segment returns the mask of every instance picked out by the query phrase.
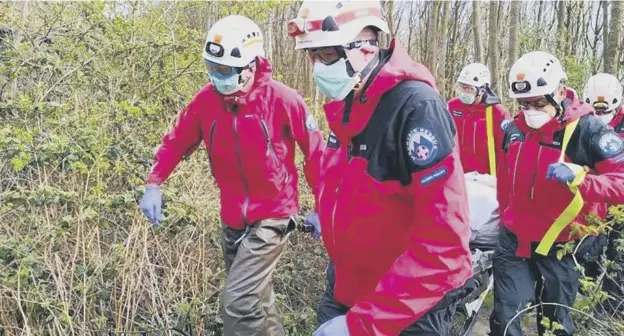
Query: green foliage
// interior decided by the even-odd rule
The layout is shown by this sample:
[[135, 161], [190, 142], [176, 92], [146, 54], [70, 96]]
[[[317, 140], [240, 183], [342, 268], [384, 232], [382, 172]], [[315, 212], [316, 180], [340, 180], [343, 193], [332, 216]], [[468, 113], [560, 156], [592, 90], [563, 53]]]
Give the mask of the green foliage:
[[[13, 39], [0, 47], [0, 77], [8, 81], [0, 93], [0, 291], [0, 326], [10, 326], [29, 334], [105, 334], [115, 332], [143, 332], [150, 335], [168, 335], [174, 329], [194, 334], [219, 334], [218, 294], [225, 278], [219, 243], [219, 218], [218, 191], [211, 180], [205, 152], [199, 151], [180, 166], [167, 182], [165, 219], [161, 227], [151, 228], [138, 208], [145, 178], [151, 166], [153, 151], [179, 111], [206, 81], [205, 69], [200, 59], [206, 24], [190, 24], [192, 18], [213, 9], [214, 4], [202, 2], [152, 3], [76, 2], [28, 3], [28, 20], [21, 20], [24, 3], [1, 6], [2, 23], [21, 33], [21, 41], [12, 49]], [[279, 271], [275, 280], [279, 292], [287, 292], [296, 287], [299, 297], [281, 296], [277, 299], [290, 334], [310, 334], [314, 321], [312, 309], [323, 288], [322, 269], [326, 262], [321, 246], [307, 237], [294, 237], [291, 244], [299, 250], [296, 258], [287, 253], [281, 261], [285, 271]], [[242, 2], [217, 4], [223, 9], [262, 17], [284, 2]], [[309, 210], [312, 197], [304, 195], [302, 205]], [[301, 280], [316, 284], [301, 288]]]

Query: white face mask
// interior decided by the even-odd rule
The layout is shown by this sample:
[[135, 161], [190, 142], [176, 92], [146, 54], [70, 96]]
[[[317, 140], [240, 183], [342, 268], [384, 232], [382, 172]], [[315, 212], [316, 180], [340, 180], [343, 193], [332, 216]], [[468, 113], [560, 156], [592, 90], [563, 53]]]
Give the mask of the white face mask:
[[525, 119], [528, 126], [534, 129], [538, 129], [551, 120], [552, 118], [548, 113], [536, 110], [522, 110], [523, 114], [525, 115]]
[[608, 113], [610, 114], [596, 115], [598, 119], [604, 123], [606, 125], [607, 125], [611, 122], [614, 117], [614, 113]]

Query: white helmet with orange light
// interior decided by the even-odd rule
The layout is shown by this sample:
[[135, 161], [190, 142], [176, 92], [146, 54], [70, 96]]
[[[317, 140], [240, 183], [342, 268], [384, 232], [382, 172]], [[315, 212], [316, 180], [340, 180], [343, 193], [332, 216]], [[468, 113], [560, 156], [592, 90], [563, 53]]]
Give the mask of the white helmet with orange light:
[[509, 73], [509, 97], [515, 99], [529, 98], [553, 95], [561, 83], [567, 79], [567, 75], [559, 60], [554, 56], [546, 52], [540, 51], [534, 51], [526, 54], [519, 58], [513, 65]]
[[257, 56], [265, 57], [263, 35], [258, 26], [250, 19], [246, 17], [238, 15], [231, 15], [217, 21], [209, 30], [204, 47], [203, 56], [204, 60], [209, 62], [232, 67], [240, 68], [248, 66]]
[[593, 106], [599, 112], [611, 112], [622, 104], [623, 89], [621, 84], [617, 77], [607, 73], [599, 73], [589, 78], [586, 84], [583, 95], [585, 102]]
[[343, 45], [351, 42], [366, 27], [371, 26], [389, 34], [388, 26], [384, 16], [380, 1], [360, 1], [344, 0], [342, 1], [304, 1], [299, 10], [297, 17], [287, 23], [288, 34], [296, 40], [296, 50], [314, 48]]
[[461, 71], [458, 77], [457, 82], [458, 83], [469, 85], [479, 88], [485, 85], [491, 85], [491, 74], [489, 70], [486, 65], [479, 63], [472, 63], [465, 66]]

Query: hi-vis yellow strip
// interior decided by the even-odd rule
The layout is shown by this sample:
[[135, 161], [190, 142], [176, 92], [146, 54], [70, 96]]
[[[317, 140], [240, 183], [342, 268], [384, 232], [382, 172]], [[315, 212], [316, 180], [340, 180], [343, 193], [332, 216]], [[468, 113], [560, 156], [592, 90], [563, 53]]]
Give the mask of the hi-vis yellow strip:
[[490, 176], [496, 177], [496, 166], [495, 149], [495, 145], [493, 131], [493, 117], [492, 106], [488, 106], [486, 109], [486, 126], [487, 136], [488, 152], [490, 172]]
[[[570, 191], [574, 194], [574, 198], [566, 208], [555, 221], [546, 233], [536, 249], [536, 253], [546, 256], [557, 238], [561, 233], [565, 227], [569, 225], [579, 214], [583, 207], [584, 201], [578, 187], [585, 177], [586, 173], [584, 169], [579, 173], [578, 173], [573, 181], [568, 184]], [[572, 134], [577, 126], [580, 119], [576, 119], [568, 124], [565, 129], [561, 153], [558, 162], [563, 163], [567, 146]]]

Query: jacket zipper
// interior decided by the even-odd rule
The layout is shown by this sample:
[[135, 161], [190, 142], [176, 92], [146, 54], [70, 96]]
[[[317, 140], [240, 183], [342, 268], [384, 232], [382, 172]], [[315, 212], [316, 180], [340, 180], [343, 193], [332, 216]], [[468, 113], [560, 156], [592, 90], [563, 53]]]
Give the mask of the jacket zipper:
[[540, 146], [537, 157], [536, 164], [533, 174], [532, 183], [531, 188], [530, 199], [533, 200], [534, 196], [535, 183], [536, 175], [539, 165], [539, 160], [541, 155], [542, 147], [543, 146]]
[[473, 152], [476, 156], [477, 153], [476, 148], [476, 134], [477, 124], [476, 122], [472, 124], [473, 128]]
[[275, 165], [278, 166], [278, 165], [284, 170], [286, 175], [284, 183], [288, 183], [289, 177], [288, 171], [283, 164], [281, 165], [280, 165], [275, 152], [273, 148], [273, 145], [270, 139], [270, 134], [269, 136], [268, 128], [264, 122], [263, 120], [259, 119], [259, 122], [263, 131], [265, 138], [267, 142], [267, 152], [271, 157]]
[[517, 169], [519, 161], [519, 159], [522, 147], [524, 143], [525, 142], [521, 142], [519, 146], [518, 152], [516, 157], [516, 161], [514, 166], [514, 170], [512, 180], [512, 194], [516, 195], [515, 191], [516, 181]]
[[233, 128], [235, 137], [235, 147], [239, 169], [239, 173], [244, 187], [245, 197], [244, 202], [242, 208], [242, 213], [243, 221], [247, 224], [246, 214], [248, 206], [249, 200], [249, 194], [247, 181], [243, 173], [243, 167], [242, 160], [240, 152], [240, 143], [238, 135], [237, 127], [238, 121], [238, 112], [234, 116]]
[[464, 119], [462, 119], [462, 136], [461, 145], [463, 148], [465, 141], [465, 132], [466, 120]]
[[[335, 234], [335, 217], [339, 199], [338, 194], [341, 186], [344, 179], [344, 175], [341, 174], [341, 178], [336, 188], [335, 193], [336, 196], [334, 206], [332, 213], [332, 237], [334, 245], [336, 243]], [[351, 164], [350, 163], [351, 157], [351, 151], [352, 145], [350, 144], [348, 145], [347, 146], [347, 165]]]
[[213, 178], [215, 178], [214, 169], [213, 171], [212, 153], [214, 141], [214, 136], [216, 128], [217, 123], [216, 119], [212, 124], [210, 128], [209, 141], [210, 141], [208, 153], [210, 167]]

